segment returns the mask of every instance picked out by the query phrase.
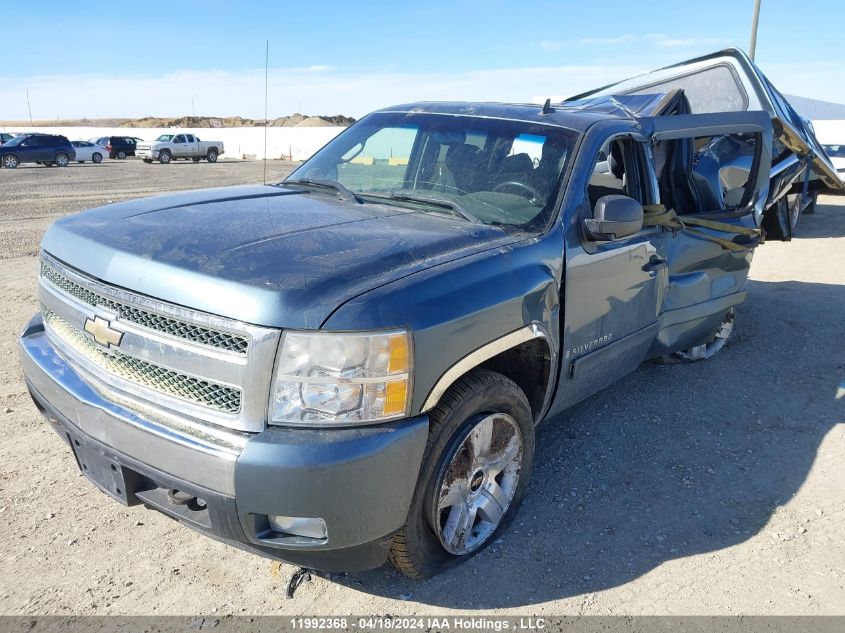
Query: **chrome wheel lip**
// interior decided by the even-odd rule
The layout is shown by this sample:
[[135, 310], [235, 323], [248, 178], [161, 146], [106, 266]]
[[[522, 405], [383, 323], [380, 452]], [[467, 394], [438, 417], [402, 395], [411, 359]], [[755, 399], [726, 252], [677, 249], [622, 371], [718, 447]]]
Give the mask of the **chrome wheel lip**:
[[513, 417], [503, 412], [480, 415], [476, 421], [456, 443], [434, 486], [432, 527], [441, 544], [447, 552], [458, 556], [470, 554], [484, 545], [497, 529], [509, 510], [520, 481], [524, 450], [521, 430]]

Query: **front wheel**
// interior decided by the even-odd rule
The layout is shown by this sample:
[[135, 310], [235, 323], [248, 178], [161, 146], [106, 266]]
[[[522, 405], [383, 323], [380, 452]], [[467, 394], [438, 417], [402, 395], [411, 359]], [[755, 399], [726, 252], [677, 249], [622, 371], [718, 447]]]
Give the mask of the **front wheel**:
[[54, 164], [60, 167], [67, 167], [70, 161], [68, 155], [62, 152], [56, 154], [54, 160]]
[[15, 155], [7, 154], [2, 157], [2, 167], [7, 168], [13, 169], [17, 167], [19, 163], [18, 159]]
[[216, 163], [218, 158], [218, 154], [217, 151], [212, 149], [207, 152], [206, 158], [209, 163]]
[[103, 158], [101, 154], [99, 153], [94, 153], [92, 157], [92, 161], [95, 163], [101, 163]]
[[127, 156], [126, 152], [122, 150], [117, 152], [117, 158], [118, 160], [122, 160], [126, 159]]
[[442, 398], [430, 414], [429, 437], [406, 524], [393, 538], [389, 555], [393, 565], [406, 576], [419, 579], [430, 577], [473, 556], [489, 544], [512, 520], [526, 492], [532, 469], [534, 448], [534, 424], [530, 406], [524, 393], [511, 379], [492, 371], [480, 368], [460, 379]]
[[159, 156], [159, 162], [162, 164], [169, 164], [171, 161], [172, 157], [169, 151], [162, 151]]

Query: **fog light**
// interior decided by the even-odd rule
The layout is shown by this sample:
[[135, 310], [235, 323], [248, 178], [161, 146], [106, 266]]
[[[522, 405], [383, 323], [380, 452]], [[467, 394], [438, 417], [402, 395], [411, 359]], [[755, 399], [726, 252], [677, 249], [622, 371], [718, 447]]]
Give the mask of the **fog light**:
[[325, 521], [321, 518], [309, 518], [293, 517], [277, 515], [271, 515], [267, 518], [273, 530], [295, 536], [299, 536], [316, 539], [327, 539], [327, 529]]

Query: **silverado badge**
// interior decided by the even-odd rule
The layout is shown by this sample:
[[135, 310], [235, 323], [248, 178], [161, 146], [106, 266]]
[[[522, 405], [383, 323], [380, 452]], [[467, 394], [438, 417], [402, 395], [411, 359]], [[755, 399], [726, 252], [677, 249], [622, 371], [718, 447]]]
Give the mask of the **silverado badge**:
[[91, 335], [96, 343], [101, 346], [108, 348], [116, 347], [120, 345], [123, 336], [123, 332], [113, 329], [110, 321], [95, 315], [94, 319], [87, 318], [84, 325], [84, 331]]

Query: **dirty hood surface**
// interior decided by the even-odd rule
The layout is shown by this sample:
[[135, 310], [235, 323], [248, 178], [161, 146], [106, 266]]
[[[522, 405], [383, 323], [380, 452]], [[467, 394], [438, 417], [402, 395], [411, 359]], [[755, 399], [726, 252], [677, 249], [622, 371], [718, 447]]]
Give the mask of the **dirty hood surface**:
[[298, 328], [316, 328], [339, 306], [357, 295], [423, 269], [515, 241], [515, 237], [501, 229], [438, 214], [418, 212], [392, 206], [346, 203], [331, 195], [273, 186], [246, 186], [172, 194], [105, 206], [57, 221], [46, 234], [41, 247], [56, 258], [90, 276], [136, 292], [187, 307], [259, 325]]

